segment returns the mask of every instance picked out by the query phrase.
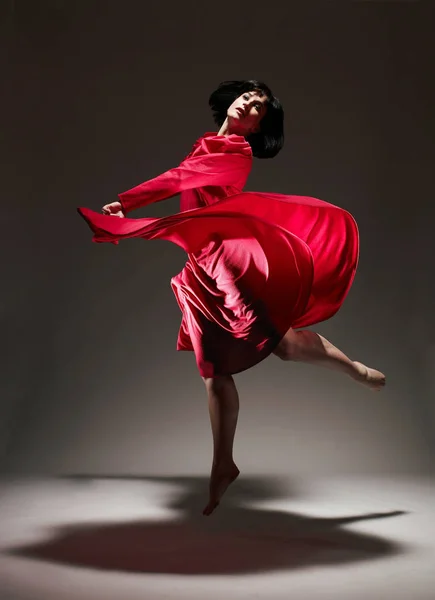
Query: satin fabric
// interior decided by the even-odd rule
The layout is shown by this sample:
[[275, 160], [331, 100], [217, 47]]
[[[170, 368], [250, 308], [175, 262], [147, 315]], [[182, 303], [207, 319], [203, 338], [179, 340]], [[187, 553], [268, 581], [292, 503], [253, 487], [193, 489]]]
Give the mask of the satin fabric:
[[194, 351], [199, 371], [203, 377], [234, 374], [252, 367], [270, 354], [289, 329], [308, 326], [332, 317], [341, 306], [353, 281], [358, 261], [359, 239], [357, 226], [352, 216], [343, 209], [316, 198], [243, 191], [252, 163], [252, 151], [245, 138], [237, 135], [222, 136], [210, 131], [197, 140], [188, 156], [176, 167], [119, 195], [124, 214], [143, 206], [181, 193], [180, 212], [163, 218], [119, 218], [101, 214], [84, 207], [77, 209], [94, 233], [93, 241], [117, 243], [125, 238], [166, 239], [186, 250], [188, 259], [182, 271], [170, 281], [182, 314], [176, 349]]

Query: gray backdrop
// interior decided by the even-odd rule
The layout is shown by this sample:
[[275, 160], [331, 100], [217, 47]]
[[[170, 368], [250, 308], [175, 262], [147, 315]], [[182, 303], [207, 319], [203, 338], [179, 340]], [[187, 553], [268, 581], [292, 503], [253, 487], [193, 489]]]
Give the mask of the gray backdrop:
[[[376, 395], [338, 374], [307, 365], [284, 363], [272, 356], [252, 370], [236, 376], [241, 399], [241, 413], [234, 457], [244, 473], [320, 474], [429, 472], [435, 428], [433, 238], [433, 112], [430, 2], [330, 2], [298, 4], [247, 3], [18, 0], [2, 9], [2, 32], [9, 46], [1, 61], [4, 68], [2, 170], [2, 294], [1, 467], [5, 473], [196, 474], [209, 472], [211, 443], [205, 390], [191, 353], [176, 353], [175, 344], [181, 315], [168, 282], [185, 264], [184, 252], [164, 241], [127, 240], [118, 246], [91, 243], [91, 233], [75, 211], [77, 205], [98, 209], [122, 192], [180, 163], [200, 134], [214, 129], [207, 102], [209, 94], [222, 79], [255, 78], [267, 81], [286, 109], [286, 147], [275, 160], [256, 161], [246, 189], [316, 196], [349, 209], [358, 221], [361, 235], [361, 259], [356, 281], [340, 313], [316, 328], [353, 358], [385, 371], [389, 386]], [[131, 214], [136, 216], [169, 214], [178, 211], [178, 197]]]

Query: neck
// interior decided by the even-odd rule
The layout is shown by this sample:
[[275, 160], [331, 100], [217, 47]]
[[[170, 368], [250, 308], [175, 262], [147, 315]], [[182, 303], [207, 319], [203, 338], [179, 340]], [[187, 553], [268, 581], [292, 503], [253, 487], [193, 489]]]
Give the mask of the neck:
[[228, 136], [232, 134], [240, 135], [246, 137], [246, 135], [249, 135], [249, 132], [243, 131], [238, 131], [231, 128], [229, 124], [228, 117], [227, 117], [223, 123], [217, 135]]
[[228, 118], [226, 118], [220, 129], [218, 133], [218, 135], [228, 136], [231, 132], [229, 130], [228, 122]]

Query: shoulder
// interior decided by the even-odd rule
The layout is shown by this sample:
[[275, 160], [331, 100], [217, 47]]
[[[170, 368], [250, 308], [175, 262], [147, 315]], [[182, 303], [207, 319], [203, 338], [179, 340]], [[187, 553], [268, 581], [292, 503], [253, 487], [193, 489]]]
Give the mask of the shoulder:
[[212, 132], [204, 134], [196, 143], [199, 150], [200, 147], [202, 151], [207, 154], [219, 153], [240, 154], [248, 157], [252, 157], [252, 150], [250, 145], [243, 136], [232, 134], [228, 136], [218, 135]]

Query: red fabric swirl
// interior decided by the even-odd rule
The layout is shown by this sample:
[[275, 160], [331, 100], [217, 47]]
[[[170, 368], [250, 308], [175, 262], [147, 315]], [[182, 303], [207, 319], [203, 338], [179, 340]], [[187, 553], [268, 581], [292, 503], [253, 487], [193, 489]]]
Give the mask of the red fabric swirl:
[[341, 306], [353, 281], [358, 261], [359, 243], [357, 224], [347, 211], [318, 199], [307, 197], [243, 191], [252, 163], [252, 151], [244, 137], [233, 135], [227, 137], [208, 132], [195, 143], [191, 152], [179, 166], [124, 193], [119, 195], [125, 213], [142, 206], [181, 193], [180, 213], [160, 218], [122, 219], [98, 213], [86, 208], [77, 209], [94, 233], [93, 241], [115, 243], [124, 238], [166, 239], [182, 247], [188, 253], [188, 260], [182, 271], [170, 281], [183, 316], [176, 349], [194, 351], [200, 374], [205, 377], [237, 373], [253, 366], [270, 354], [290, 327], [304, 327], [330, 318]]

